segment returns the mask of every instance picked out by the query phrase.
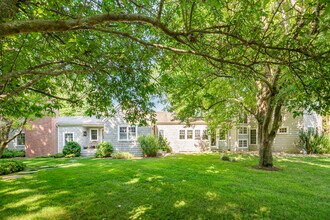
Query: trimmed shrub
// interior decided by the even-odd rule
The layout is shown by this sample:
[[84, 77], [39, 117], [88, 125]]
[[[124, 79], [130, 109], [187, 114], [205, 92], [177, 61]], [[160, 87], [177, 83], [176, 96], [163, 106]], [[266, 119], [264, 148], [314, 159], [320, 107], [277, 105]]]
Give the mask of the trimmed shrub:
[[170, 146], [168, 141], [165, 137], [161, 136], [158, 137], [158, 142], [159, 148], [165, 152], [170, 153], [172, 152], [172, 148]]
[[157, 152], [160, 148], [159, 147], [157, 136], [156, 138], [154, 135], [143, 135], [138, 138], [138, 141], [141, 147], [143, 154], [148, 157], [155, 157], [157, 156]]
[[299, 137], [300, 139], [297, 145], [300, 149], [304, 150], [307, 154], [319, 154], [330, 153], [330, 137], [324, 134], [320, 134], [317, 132], [310, 130], [306, 131], [302, 130], [299, 133]]
[[57, 154], [50, 155], [50, 157], [59, 158], [63, 158], [64, 156], [64, 154], [62, 153], [55, 153]]
[[21, 157], [25, 157], [25, 151], [23, 150], [19, 150], [5, 149], [3, 153], [2, 158], [6, 158]]
[[110, 157], [113, 152], [113, 147], [111, 143], [109, 142], [104, 142], [100, 143], [97, 147], [97, 150], [95, 154], [96, 157]]
[[115, 159], [127, 159], [134, 158], [134, 155], [130, 154], [132, 153], [126, 152], [116, 152], [118, 153], [113, 153], [111, 156]]
[[72, 158], [76, 157], [76, 154], [68, 154], [64, 156], [66, 157], [64, 158]]
[[79, 156], [80, 156], [81, 151], [81, 147], [77, 142], [71, 141], [72, 142], [67, 142], [64, 147], [63, 149], [63, 153], [65, 156], [73, 154], [78, 157]]
[[3, 175], [12, 173], [24, 170], [25, 166], [21, 161], [13, 160], [0, 160], [0, 175]]

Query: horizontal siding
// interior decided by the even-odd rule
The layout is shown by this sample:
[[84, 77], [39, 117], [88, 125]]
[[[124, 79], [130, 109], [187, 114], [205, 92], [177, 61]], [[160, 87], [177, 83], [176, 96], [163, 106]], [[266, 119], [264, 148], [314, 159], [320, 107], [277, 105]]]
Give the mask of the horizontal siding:
[[[199, 152], [202, 150], [203, 146], [207, 145], [208, 147], [208, 141], [194, 140], [195, 139], [190, 140], [184, 139], [186, 140], [180, 140], [179, 137], [179, 130], [193, 130], [193, 133], [194, 133], [194, 130], [201, 130], [201, 137], [202, 135], [202, 130], [208, 129], [206, 125], [193, 125], [190, 127], [188, 127], [184, 125], [176, 125], [170, 124], [172, 125], [157, 125], [157, 130], [164, 130], [164, 135], [167, 140], [168, 140], [171, 147], [174, 153], [185, 152]], [[193, 134], [193, 138], [194, 138], [194, 134]]]

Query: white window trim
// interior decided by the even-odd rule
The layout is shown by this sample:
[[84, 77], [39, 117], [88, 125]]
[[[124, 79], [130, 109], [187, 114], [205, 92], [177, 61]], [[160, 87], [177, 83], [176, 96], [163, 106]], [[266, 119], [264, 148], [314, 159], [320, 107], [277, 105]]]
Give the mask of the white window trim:
[[73, 139], [72, 141], [76, 140], [74, 138], [74, 132], [63, 132], [63, 148], [65, 145], [65, 135], [68, 134], [72, 134], [72, 138], [73, 136], [72, 140]]
[[[24, 145], [20, 145], [18, 144], [18, 140], [17, 137], [22, 134], [26, 135], [25, 134], [25, 132], [23, 131], [18, 135], [17, 135], [15, 139], [16, 139], [16, 146], [21, 146], [25, 146], [25, 143]], [[25, 138], [24, 137], [24, 139], [25, 139]]]
[[[90, 129], [90, 141], [98, 141], [99, 139], [99, 130], [97, 129]], [[92, 131], [93, 131], [96, 130], [97, 132], [97, 139], [92, 139]]]
[[[186, 139], [187, 137], [186, 133], [187, 135], [186, 129], [179, 129], [178, 136], [179, 141], [181, 141], [188, 140]], [[184, 132], [184, 139], [180, 139], [180, 131], [183, 130]]]
[[[197, 140], [198, 141], [202, 140], [202, 130], [200, 129], [194, 129], [193, 132], [193, 138], [194, 136], [193, 140]], [[196, 131], [199, 131], [199, 139], [196, 139]]]
[[[252, 145], [257, 145], [258, 143], [258, 129], [256, 128], [251, 128], [249, 131], [249, 141], [250, 139], [249, 144]], [[251, 130], [256, 130], [256, 143], [254, 144], [251, 143]]]
[[[187, 129], [186, 132], [186, 140], [190, 140], [194, 140], [194, 129]], [[192, 132], [192, 138], [190, 138], [188, 139], [188, 130], [191, 130]]]
[[[283, 126], [279, 127], [279, 128], [277, 132], [277, 134], [289, 134], [289, 127], [287, 126]], [[286, 132], [280, 132], [281, 127], [282, 128], [286, 128]]]
[[[201, 140], [210, 140], [210, 135], [208, 134], [208, 130], [206, 129], [202, 129], [201, 132]], [[204, 139], [204, 131], [206, 131], [206, 135], [207, 137], [208, 138]]]
[[[249, 126], [240, 126], [238, 129], [238, 135], [248, 135], [249, 133], [249, 131], [247, 130], [249, 130], [248, 127]], [[240, 133], [240, 129], [241, 131], [241, 129], [240, 128], [244, 129], [242, 128], [246, 128], [247, 133]]]
[[[248, 139], [238, 139], [238, 146], [237, 147], [241, 149], [247, 149], [249, 147], [249, 143]], [[246, 140], [247, 146], [248, 147], [239, 147], [239, 141], [243, 141]]]
[[[120, 142], [124, 141], [122, 142], [129, 141], [136, 141], [138, 136], [138, 128], [137, 126], [127, 125], [118, 125], [118, 130], [117, 128], [118, 134], [118, 141]], [[120, 139], [120, 127], [126, 127], [127, 131], [127, 138], [125, 139]], [[130, 127], [135, 127], [136, 133], [135, 137], [131, 139], [129, 139], [129, 130], [128, 128]]]

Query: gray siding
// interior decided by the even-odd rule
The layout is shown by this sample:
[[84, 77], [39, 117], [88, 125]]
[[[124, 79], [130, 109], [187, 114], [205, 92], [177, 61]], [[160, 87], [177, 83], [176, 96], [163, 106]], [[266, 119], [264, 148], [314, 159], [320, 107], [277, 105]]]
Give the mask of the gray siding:
[[[174, 153], [185, 152], [200, 152], [205, 145], [209, 146], [208, 145], [208, 141], [195, 140], [195, 130], [200, 130], [201, 132], [201, 137], [202, 135], [202, 131], [207, 129], [207, 125], [192, 125], [191, 127], [187, 127], [184, 125], [173, 124], [169, 124], [167, 125], [157, 125], [157, 130], [164, 130], [164, 134], [165, 138], [169, 141], [171, 147]], [[180, 140], [179, 137], [179, 130], [185, 130], [186, 133], [188, 129], [189, 130], [193, 130], [193, 139], [189, 139]]]
[[58, 127], [58, 152], [62, 152], [64, 145], [64, 134], [67, 133], [73, 133], [73, 140], [77, 142], [81, 145], [82, 149], [87, 143], [87, 137], [85, 136], [83, 136], [83, 131], [86, 129], [81, 126], [68, 126], [66, 127]]
[[[118, 114], [112, 118], [109, 118], [105, 124], [104, 131], [104, 140], [109, 142], [113, 144], [114, 148], [114, 152], [128, 152], [133, 154], [136, 156], [141, 156], [143, 155], [137, 139], [125, 140], [119, 140], [119, 126], [131, 126], [127, 123], [126, 123], [124, 119], [122, 114]], [[150, 127], [137, 127], [137, 137], [143, 135], [151, 134], [152, 131]]]

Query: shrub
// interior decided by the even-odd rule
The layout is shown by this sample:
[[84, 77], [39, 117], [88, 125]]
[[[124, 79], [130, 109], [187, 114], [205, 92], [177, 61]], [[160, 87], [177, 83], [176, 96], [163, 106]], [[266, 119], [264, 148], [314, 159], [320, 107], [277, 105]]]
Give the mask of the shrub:
[[298, 148], [302, 149], [303, 150], [308, 154], [319, 154], [330, 153], [330, 137], [324, 134], [320, 134], [311, 130], [306, 131], [302, 130], [299, 133], [299, 137]]
[[134, 157], [135, 156], [128, 152], [116, 152], [118, 153], [113, 153], [111, 156], [115, 159], [129, 159]]
[[23, 150], [17, 150], [5, 149], [3, 153], [2, 158], [6, 158], [21, 157], [25, 157], [25, 151]]
[[153, 157], [157, 156], [157, 151], [160, 149], [159, 146], [157, 137], [156, 137], [152, 135], [143, 135], [138, 138], [138, 141], [141, 147], [143, 154], [148, 157]]
[[72, 158], [76, 157], [76, 154], [68, 154], [64, 156], [66, 157], [64, 158]]
[[21, 161], [13, 160], [4, 160], [0, 161], [0, 175], [8, 174], [16, 172], [23, 170], [24, 170], [25, 166]]
[[101, 143], [97, 146], [97, 150], [95, 156], [98, 157], [110, 157], [113, 152], [113, 147], [111, 143], [107, 142], [103, 142]]
[[172, 151], [172, 149], [169, 144], [168, 140], [164, 137], [163, 136], [159, 136], [158, 139], [158, 144], [160, 149], [168, 153], [171, 153]]
[[63, 158], [64, 156], [64, 154], [62, 153], [55, 153], [57, 154], [50, 155], [50, 157], [59, 158]]
[[64, 147], [63, 150], [63, 154], [66, 156], [72, 154], [74, 154], [76, 156], [80, 156], [81, 151], [81, 147], [77, 142], [71, 141], [72, 142], [67, 142]]

